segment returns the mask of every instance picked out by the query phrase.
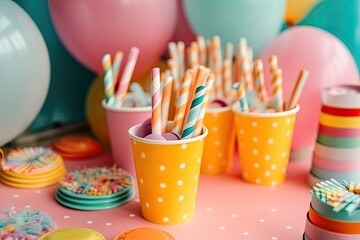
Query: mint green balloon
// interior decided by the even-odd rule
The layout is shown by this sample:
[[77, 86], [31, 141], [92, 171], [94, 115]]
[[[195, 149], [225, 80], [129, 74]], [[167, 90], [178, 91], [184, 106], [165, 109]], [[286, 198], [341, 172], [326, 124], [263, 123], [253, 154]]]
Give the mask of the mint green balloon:
[[223, 46], [227, 42], [238, 43], [241, 37], [246, 37], [249, 46], [253, 48], [254, 55], [256, 58], [265, 47], [280, 31], [283, 23], [285, 12], [285, 0], [183, 0], [184, 8], [188, 21], [196, 34], [201, 35], [208, 39], [215, 35], [220, 35]]

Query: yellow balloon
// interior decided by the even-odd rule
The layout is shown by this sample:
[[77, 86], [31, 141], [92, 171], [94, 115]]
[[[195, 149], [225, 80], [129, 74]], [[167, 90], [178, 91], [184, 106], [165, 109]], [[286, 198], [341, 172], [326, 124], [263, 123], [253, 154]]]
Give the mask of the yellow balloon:
[[300, 20], [305, 17], [312, 8], [319, 0], [286, 0], [286, 5], [285, 20], [289, 25], [293, 25]]
[[110, 146], [110, 140], [105, 112], [102, 106], [101, 102], [105, 97], [103, 81], [103, 77], [97, 76], [93, 81], [88, 91], [86, 98], [86, 107], [85, 112], [87, 121], [91, 130], [101, 141]]

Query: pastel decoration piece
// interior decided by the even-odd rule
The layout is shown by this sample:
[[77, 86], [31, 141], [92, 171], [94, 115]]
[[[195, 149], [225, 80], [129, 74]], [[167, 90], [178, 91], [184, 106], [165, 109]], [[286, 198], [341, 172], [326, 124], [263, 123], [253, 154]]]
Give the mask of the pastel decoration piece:
[[341, 85], [339, 86], [326, 88], [323, 92], [322, 96], [322, 100], [323, 104], [328, 106], [342, 108], [356, 108], [356, 109], [360, 108], [360, 86], [358, 85]]
[[325, 158], [340, 161], [359, 161], [360, 159], [360, 149], [358, 148], [338, 148], [330, 147], [317, 143], [316, 142], [314, 153], [315, 151], [318, 156]]
[[360, 128], [342, 128], [332, 127], [321, 124], [319, 124], [319, 126], [318, 133], [326, 135], [333, 137], [342, 137], [347, 138], [360, 137]]
[[105, 240], [105, 237], [99, 232], [93, 229], [86, 228], [82, 228], [70, 227], [68, 228], [63, 228], [52, 231], [46, 234], [39, 238], [39, 240], [66, 240], [64, 239], [71, 240]]
[[311, 222], [307, 216], [305, 227], [305, 230], [306, 234], [311, 240], [316, 239], [336, 240], [358, 240], [360, 236], [358, 235], [360, 234], [344, 234], [328, 231], [316, 226], [316, 225]]
[[319, 156], [318, 156], [315, 151], [312, 161], [312, 165], [318, 168], [322, 168], [322, 169], [331, 171], [340, 172], [352, 172], [357, 169], [360, 169], [360, 162], [359, 160], [351, 161], [346, 160], [342, 161], [334, 160], [323, 158]]
[[310, 173], [322, 179], [329, 179], [333, 178], [339, 180], [344, 180], [351, 181], [351, 180], [355, 181], [360, 182], [360, 171], [344, 172], [336, 172], [327, 170], [313, 166], [312, 167]]
[[181, 137], [177, 134], [173, 132], [167, 132], [162, 135], [165, 139], [165, 140], [170, 141], [179, 140], [180, 138]]
[[322, 134], [318, 134], [317, 141], [319, 143], [326, 146], [330, 147], [339, 148], [343, 148], [347, 149], [352, 148], [360, 148], [360, 138], [346, 138], [332, 137]]
[[99, 143], [95, 140], [89, 137], [77, 135], [70, 135], [58, 139], [53, 142], [52, 146], [53, 150], [57, 152], [64, 157], [68, 159], [84, 159], [93, 158], [100, 155], [100, 154], [104, 153], [104, 147]]
[[26, 210], [18, 212], [11, 208], [11, 209], [4, 211], [0, 214], [0, 233], [1, 239], [37, 239], [43, 235], [55, 229], [55, 223], [51, 217], [51, 216], [46, 213], [36, 210]]
[[123, 205], [132, 199], [135, 195], [132, 176], [120, 168], [115, 166], [111, 167], [101, 167], [85, 168], [72, 171], [65, 175], [59, 182], [59, 186], [55, 196], [56, 201], [63, 206], [74, 209], [91, 211], [92, 210], [99, 210], [108, 209]]
[[136, 133], [136, 136], [143, 138], [148, 135], [151, 134], [151, 121], [152, 121], [151, 117], [147, 119], [137, 128], [135, 135]]
[[166, 140], [162, 135], [154, 133], [152, 133], [144, 137], [146, 139], [158, 141], [166, 141]]
[[127, 230], [123, 232], [122, 232], [115, 236], [113, 240], [138, 240], [142, 239], [151, 240], [175, 240], [175, 238], [167, 232], [164, 231], [159, 229], [153, 228], [136, 228], [134, 229]]

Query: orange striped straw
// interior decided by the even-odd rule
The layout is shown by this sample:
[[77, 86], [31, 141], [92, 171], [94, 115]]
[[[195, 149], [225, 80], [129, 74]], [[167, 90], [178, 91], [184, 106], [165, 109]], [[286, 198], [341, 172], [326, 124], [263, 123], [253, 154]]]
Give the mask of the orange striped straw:
[[125, 98], [126, 92], [127, 94], [128, 89], [132, 76], [137, 60], [139, 52], [139, 48], [133, 46], [130, 50], [127, 62], [125, 66], [125, 68], [120, 81], [120, 85], [119, 86], [116, 94], [120, 105], [121, 107]]
[[199, 49], [199, 64], [205, 66], [206, 66], [207, 63], [206, 62], [207, 55], [206, 52], [206, 43], [204, 37], [200, 35], [199, 34], [196, 38], [196, 42], [198, 43]]
[[180, 41], [178, 41], [177, 44], [178, 63], [178, 68], [179, 76], [177, 80], [180, 85], [180, 79], [182, 79], [185, 73], [185, 46], [184, 42]]
[[278, 60], [276, 55], [271, 55], [268, 60], [269, 64], [269, 70], [271, 77], [272, 78], [275, 72], [278, 68]]
[[256, 93], [260, 101], [263, 105], [265, 105], [267, 100], [267, 95], [265, 87], [264, 76], [263, 67], [263, 63], [261, 59], [256, 59], [254, 65], [254, 71], [255, 85]]
[[227, 42], [225, 48], [225, 54], [224, 59], [229, 59], [232, 64], [233, 58], [233, 44], [231, 42]]
[[283, 100], [282, 81], [282, 71], [279, 67], [277, 70], [275, 70], [273, 77], [271, 81], [272, 91], [273, 97], [273, 101], [274, 109], [276, 109], [278, 111], [283, 111]]
[[232, 96], [233, 91], [232, 90], [232, 69], [231, 60], [227, 58], [228, 59], [224, 59], [223, 70], [223, 71], [224, 93], [225, 98], [229, 100]]
[[247, 100], [245, 93], [245, 90], [242, 82], [237, 82], [233, 84], [233, 87], [236, 91], [237, 98], [239, 102], [240, 106], [241, 113], [242, 112], [249, 112], [249, 108]]
[[120, 69], [123, 57], [123, 52], [119, 51], [118, 50], [115, 54], [112, 69], [113, 67], [114, 87], [116, 87], [118, 83], [120, 73]]
[[213, 85], [215, 79], [215, 75], [211, 73], [212, 74], [207, 74], [206, 79], [206, 90], [205, 94], [198, 118], [195, 125], [195, 128], [193, 136], [197, 136], [201, 134], [201, 132], [207, 108], [211, 93]]
[[172, 132], [173, 132], [180, 135], [182, 130], [183, 123], [185, 118], [185, 114], [188, 100], [189, 100], [189, 93], [190, 91], [193, 74], [193, 70], [192, 69], [188, 69], [185, 73], [184, 77], [182, 78], [182, 82], [179, 96], [177, 99], [175, 112], [174, 117], [174, 126]]
[[180, 82], [179, 77], [178, 70], [176, 66], [176, 61], [173, 59], [171, 58], [167, 60], [168, 69], [169, 68], [173, 77], [174, 93], [176, 97], [178, 96], [180, 89]]
[[151, 72], [151, 92], [152, 100], [151, 98], [152, 108], [152, 118], [151, 122], [152, 132], [154, 134], [161, 134], [162, 127], [161, 126], [161, 104], [162, 96], [161, 98], [160, 79], [160, 68], [153, 68]]
[[286, 109], [289, 110], [295, 107], [297, 104], [300, 97], [305, 84], [309, 75], [309, 71], [307, 70], [301, 70], [298, 77], [296, 84], [293, 90], [289, 101], [288, 102]]
[[214, 65], [215, 81], [214, 85], [215, 87], [215, 91], [216, 97], [220, 98], [223, 96], [222, 91], [223, 87], [222, 86], [222, 62], [221, 43], [220, 36], [216, 35], [212, 37], [212, 47], [213, 55], [212, 53]]
[[197, 43], [196, 42], [192, 42], [189, 48], [187, 48], [188, 62], [189, 69], [190, 68], [197, 69], [199, 65], [199, 48]]
[[242, 81], [244, 84], [244, 88], [247, 89], [251, 90], [253, 89], [252, 76], [251, 68], [250, 64], [250, 60], [248, 56], [248, 53], [247, 42], [245, 38], [241, 38], [240, 41], [240, 47], [239, 51], [241, 64], [241, 77]]
[[163, 86], [162, 91], [161, 110], [161, 121], [162, 131], [160, 132], [165, 133], [166, 131], [166, 129], [168, 118], [169, 109], [171, 96], [172, 89], [173, 77], [171, 76], [166, 76]]
[[115, 97], [114, 96], [114, 90], [113, 77], [113, 73], [111, 65], [111, 58], [110, 54], [105, 54], [102, 59], [102, 64], [104, 72], [104, 78], [103, 76], [104, 86], [105, 96], [105, 100], [107, 104], [112, 105], [114, 104]]

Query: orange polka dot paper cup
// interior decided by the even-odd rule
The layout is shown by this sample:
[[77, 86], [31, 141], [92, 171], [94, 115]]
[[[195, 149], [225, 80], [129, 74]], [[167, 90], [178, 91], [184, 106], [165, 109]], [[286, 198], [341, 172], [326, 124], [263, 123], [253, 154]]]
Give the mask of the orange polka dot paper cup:
[[141, 125], [137, 125], [129, 128], [129, 135], [131, 139], [134, 160], [141, 207], [143, 217], [149, 221], [157, 224], [170, 225], [183, 223], [192, 219], [194, 215], [198, 184], [205, 137], [208, 135], [207, 127], [203, 127], [202, 135], [184, 140], [162, 141], [145, 139], [135, 135], [137, 128]]
[[208, 135], [205, 140], [203, 156], [201, 168], [201, 173], [205, 174], [209, 174], [213, 175], [226, 173], [232, 166], [232, 162], [234, 154], [235, 139], [234, 120], [233, 113], [230, 106], [225, 107], [208, 108], [204, 120], [204, 124], [208, 130]]
[[293, 132], [296, 116], [300, 108], [299, 105], [292, 109], [281, 112], [266, 113], [252, 112], [245, 113], [240, 111], [239, 103], [237, 102], [231, 107], [235, 117], [235, 129], [239, 151], [240, 165], [242, 178], [247, 182], [263, 185], [276, 185], [284, 182], [291, 147]]

